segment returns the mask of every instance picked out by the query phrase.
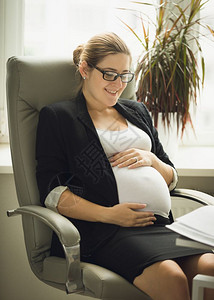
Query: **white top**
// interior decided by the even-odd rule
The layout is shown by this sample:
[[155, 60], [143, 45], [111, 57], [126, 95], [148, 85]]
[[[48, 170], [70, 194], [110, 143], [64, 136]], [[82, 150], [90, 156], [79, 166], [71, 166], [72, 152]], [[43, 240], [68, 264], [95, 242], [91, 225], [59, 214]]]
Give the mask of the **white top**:
[[[125, 202], [136, 202], [145, 203], [148, 205], [144, 210], [152, 211], [167, 218], [171, 206], [171, 202], [169, 192], [171, 190], [176, 186], [178, 178], [175, 169], [173, 168], [174, 177], [172, 182], [168, 188], [165, 181], [158, 171], [151, 167], [141, 167], [133, 169], [113, 167], [113, 170], [117, 185], [120, 203]], [[127, 120], [128, 128], [124, 130], [112, 131], [97, 129], [100, 140], [104, 150], [108, 158], [116, 153], [133, 147], [150, 151], [151, 149], [151, 141], [148, 135], [143, 131], [129, 122]], [[51, 191], [46, 198], [45, 203], [46, 207], [55, 211], [58, 212], [57, 207], [60, 196], [68, 188], [65, 186], [58, 186]]]
[[[129, 169], [126, 167], [120, 168], [116, 166], [112, 168], [114, 173], [117, 185], [119, 198], [119, 203], [130, 202], [144, 203], [148, 205], [142, 211], [150, 211], [156, 214], [158, 214], [164, 217], [168, 217], [171, 206], [171, 200], [168, 186], [162, 176], [155, 168], [147, 166], [143, 166], [133, 169]], [[124, 130], [118, 131], [103, 130], [97, 129], [100, 140], [104, 150], [108, 158], [117, 153], [129, 149], [130, 147], [150, 151], [151, 151], [151, 140], [148, 134], [129, 122], [128, 123], [128, 128]]]

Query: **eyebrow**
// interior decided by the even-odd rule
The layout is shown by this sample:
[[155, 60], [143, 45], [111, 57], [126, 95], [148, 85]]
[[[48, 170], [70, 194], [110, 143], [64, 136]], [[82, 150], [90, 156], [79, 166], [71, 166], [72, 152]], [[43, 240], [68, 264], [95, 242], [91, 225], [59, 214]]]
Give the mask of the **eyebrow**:
[[[112, 71], [118, 73], [118, 71], [116, 69], [108, 67], [104, 68], [101, 69], [106, 70]], [[126, 72], [130, 72], [130, 70], [123, 70], [122, 73]]]

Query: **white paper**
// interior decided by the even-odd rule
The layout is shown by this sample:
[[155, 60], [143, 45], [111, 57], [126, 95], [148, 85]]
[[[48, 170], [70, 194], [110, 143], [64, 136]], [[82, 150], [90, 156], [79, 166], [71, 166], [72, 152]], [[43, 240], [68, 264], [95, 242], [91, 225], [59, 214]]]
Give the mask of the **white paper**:
[[208, 205], [199, 208], [183, 216], [176, 219], [174, 223], [171, 224], [166, 226], [168, 228], [180, 234], [189, 238], [214, 247], [214, 206], [208, 206]]

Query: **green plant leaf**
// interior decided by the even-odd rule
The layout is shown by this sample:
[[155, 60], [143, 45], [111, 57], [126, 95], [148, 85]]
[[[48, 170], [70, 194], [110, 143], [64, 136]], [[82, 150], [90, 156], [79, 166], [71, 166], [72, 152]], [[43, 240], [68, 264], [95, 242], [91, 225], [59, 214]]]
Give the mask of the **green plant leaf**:
[[[193, 129], [191, 117], [189, 111], [190, 103], [197, 105], [198, 94], [203, 87], [205, 74], [205, 63], [201, 46], [198, 40], [200, 33], [199, 29], [202, 28], [207, 30], [214, 38], [214, 30], [208, 25], [203, 24], [199, 13], [206, 3], [201, 0], [191, 0], [187, 6], [182, 8], [179, 2], [173, 3], [172, 1], [160, 0], [159, 5], [155, 5], [156, 15], [156, 23], [152, 23], [156, 32], [153, 41], [149, 35], [150, 30], [145, 28], [145, 23], [141, 15], [142, 33], [142, 38], [131, 28], [123, 22], [132, 32], [140, 42], [143, 47], [142, 55], [138, 61], [135, 73], [138, 81], [137, 94], [138, 101], [143, 101], [151, 112], [154, 119], [154, 124], [157, 125], [158, 113], [162, 112], [163, 123], [168, 127], [170, 122], [169, 113], [177, 113], [177, 123], [182, 129], [182, 134], [186, 127], [186, 123], [189, 121]], [[147, 5], [153, 5], [142, 1], [132, 1], [132, 3]], [[201, 63], [199, 68], [198, 64], [199, 58]], [[171, 5], [175, 8], [170, 10]]]

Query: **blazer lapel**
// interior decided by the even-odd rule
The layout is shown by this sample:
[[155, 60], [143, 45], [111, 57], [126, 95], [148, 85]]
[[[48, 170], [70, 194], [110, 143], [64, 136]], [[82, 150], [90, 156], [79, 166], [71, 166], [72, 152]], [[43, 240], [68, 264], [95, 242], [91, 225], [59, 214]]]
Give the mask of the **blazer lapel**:
[[[84, 142], [87, 144], [86, 150], [90, 148], [92, 149], [93, 154], [99, 154], [99, 158], [91, 165], [91, 172], [95, 175], [92, 179], [92, 184], [99, 184], [99, 190], [105, 191], [105, 195], [108, 196], [106, 202], [109, 206], [119, 203], [116, 183], [114, 175], [111, 166], [102, 146], [95, 127], [88, 112], [85, 99], [83, 94], [81, 94], [76, 98], [77, 104], [77, 117], [79, 121], [83, 124], [86, 130], [86, 133], [88, 140]], [[96, 169], [96, 165], [98, 165], [98, 169]], [[80, 155], [81, 157], [81, 152]]]
[[96, 131], [93, 123], [91, 119], [87, 109], [86, 102], [84, 95], [81, 92], [76, 99], [77, 105], [77, 117], [84, 125], [90, 129], [95, 133], [96, 133]]
[[[129, 104], [129, 106], [121, 104], [120, 102], [117, 102], [114, 107], [115, 109], [129, 121], [144, 131], [150, 136], [152, 143], [152, 149], [153, 153], [155, 150], [155, 144], [153, 136], [148, 124], [148, 120], [144, 116], [139, 114], [135, 108], [132, 108], [132, 105]], [[83, 94], [80, 94], [77, 98], [77, 105], [78, 119], [88, 128], [89, 128], [95, 138], [96, 137], [98, 141], [99, 139], [96, 130], [88, 112], [85, 98]]]

